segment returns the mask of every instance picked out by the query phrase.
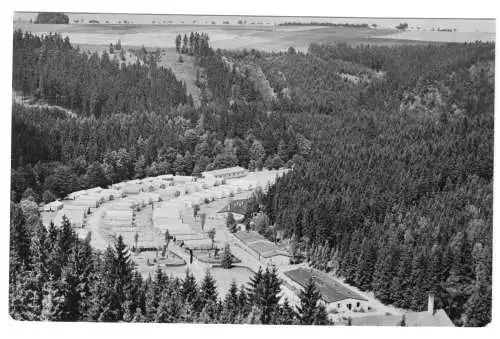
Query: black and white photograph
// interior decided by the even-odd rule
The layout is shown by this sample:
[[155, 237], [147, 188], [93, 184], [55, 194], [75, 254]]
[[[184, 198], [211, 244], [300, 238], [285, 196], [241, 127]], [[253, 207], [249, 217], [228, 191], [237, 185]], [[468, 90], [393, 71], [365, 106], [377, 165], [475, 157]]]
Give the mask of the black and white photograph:
[[329, 326], [334, 338], [336, 327], [457, 327], [485, 327], [492, 323], [494, 127], [496, 18], [454, 18], [412, 17], [321, 16], [130, 13], [43, 11], [11, 11], [12, 30], [4, 32], [12, 43], [11, 100], [6, 157], [10, 156], [10, 211], [3, 212], [10, 220], [8, 266], [8, 316], [11, 322], [156, 323], [207, 324]]

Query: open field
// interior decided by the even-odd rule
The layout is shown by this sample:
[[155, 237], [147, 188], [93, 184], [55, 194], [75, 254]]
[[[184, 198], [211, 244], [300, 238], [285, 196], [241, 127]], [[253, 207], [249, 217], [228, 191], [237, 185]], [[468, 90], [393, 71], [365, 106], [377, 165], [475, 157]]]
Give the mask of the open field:
[[[381, 44], [386, 45], [416, 43], [415, 39], [407, 40], [395, 34], [399, 32], [395, 29], [352, 28], [307, 26], [279, 26], [275, 27], [262, 25], [246, 26], [210, 25], [110, 25], [72, 25], [26, 24], [14, 24], [14, 29], [18, 28], [36, 33], [45, 34], [50, 32], [59, 33], [70, 38], [73, 44], [82, 45], [108, 45], [120, 39], [124, 47], [133, 47], [144, 46], [149, 47], [172, 48], [177, 34], [188, 34], [192, 31], [202, 31], [208, 33], [211, 45], [215, 48], [228, 49], [256, 49], [266, 51], [282, 51], [287, 49], [291, 46], [299, 50], [306, 51], [311, 42], [331, 44], [336, 43], [348, 43], [353, 45], [368, 44]], [[430, 33], [443, 33], [441, 32], [426, 32]]]
[[183, 81], [186, 85], [187, 92], [193, 97], [194, 104], [198, 107], [200, 104], [200, 96], [201, 90], [195, 85], [197, 68], [195, 65], [194, 58], [193, 56], [185, 55], [182, 56], [183, 62], [179, 62], [179, 57], [174, 48], [167, 48], [167, 50], [162, 53], [160, 61], [158, 64], [163, 67], [172, 69], [178, 80]]
[[372, 36], [376, 39], [390, 40], [392, 39], [396, 40], [417, 41], [440, 42], [452, 42], [461, 43], [465, 41], [474, 41], [478, 40], [483, 41], [495, 41], [495, 33], [479, 32], [459, 32], [437, 31], [423, 31], [409, 30], [411, 31], [398, 32], [388, 36]]

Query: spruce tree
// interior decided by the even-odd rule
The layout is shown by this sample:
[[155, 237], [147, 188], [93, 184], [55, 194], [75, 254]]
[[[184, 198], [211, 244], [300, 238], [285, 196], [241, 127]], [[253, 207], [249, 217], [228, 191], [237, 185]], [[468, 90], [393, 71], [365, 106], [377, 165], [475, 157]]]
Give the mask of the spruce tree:
[[183, 300], [185, 300], [185, 302], [194, 304], [198, 297], [199, 293], [196, 280], [192, 272], [190, 272], [187, 268], [185, 277], [182, 282], [182, 292]]
[[241, 285], [239, 290], [238, 297], [238, 306], [239, 312], [242, 318], [245, 318], [248, 314], [250, 310], [250, 305], [247, 294], [246, 289], [244, 285]]
[[234, 323], [238, 314], [239, 310], [238, 289], [234, 278], [231, 283], [230, 287], [225, 297], [223, 305], [222, 322], [227, 323]]
[[232, 268], [233, 264], [233, 260], [231, 250], [230, 252], [230, 247], [229, 243], [226, 243], [225, 246], [222, 256], [221, 262], [221, 266], [225, 269], [229, 269]]
[[146, 319], [144, 317], [142, 313], [142, 312], [141, 308], [137, 307], [137, 308], [131, 321], [131, 322], [138, 323], [145, 322]]
[[287, 298], [286, 297], [283, 303], [279, 308], [279, 310], [276, 323], [278, 324], [287, 325], [291, 325], [295, 323], [296, 319], [296, 315]]
[[277, 274], [277, 268], [273, 266], [272, 268], [267, 267], [263, 273], [261, 269], [251, 278], [249, 285], [249, 301], [260, 310], [261, 319], [259, 320], [264, 324], [268, 324], [272, 321], [274, 312], [276, 312], [278, 308], [279, 299], [279, 294], [281, 291], [281, 281]]
[[209, 270], [207, 270], [203, 279], [201, 283], [200, 294], [201, 308], [205, 307], [207, 303], [211, 302], [215, 303], [217, 301], [218, 295], [216, 283], [215, 279], [214, 279]]
[[22, 210], [18, 205], [11, 203], [10, 210], [10, 249], [11, 271], [18, 270], [20, 266], [29, 264], [29, 250], [30, 244], [28, 231], [25, 226], [25, 221]]
[[300, 320], [300, 324], [305, 325], [312, 325], [317, 319], [321, 321], [320, 317], [322, 316], [320, 311], [319, 302], [321, 298], [321, 295], [314, 282], [312, 276], [308, 281], [308, 282], [305, 288], [300, 292], [299, 296], [300, 302], [300, 306], [297, 306], [297, 316]]

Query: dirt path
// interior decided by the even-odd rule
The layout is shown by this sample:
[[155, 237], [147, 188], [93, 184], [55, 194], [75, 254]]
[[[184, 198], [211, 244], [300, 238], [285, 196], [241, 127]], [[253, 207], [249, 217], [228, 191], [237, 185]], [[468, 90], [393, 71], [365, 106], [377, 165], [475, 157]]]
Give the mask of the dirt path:
[[103, 237], [100, 231], [100, 225], [102, 218], [104, 212], [106, 208], [105, 204], [95, 210], [89, 218], [87, 222], [87, 228], [91, 233], [91, 245], [95, 248], [99, 250], [105, 250], [107, 246], [107, 243]]

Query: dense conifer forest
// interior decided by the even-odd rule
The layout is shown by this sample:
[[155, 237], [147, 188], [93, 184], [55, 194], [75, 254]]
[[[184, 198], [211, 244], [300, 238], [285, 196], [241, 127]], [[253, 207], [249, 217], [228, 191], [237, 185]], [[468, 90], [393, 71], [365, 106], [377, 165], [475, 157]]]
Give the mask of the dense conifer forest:
[[[362, 290], [373, 291], [380, 301], [413, 310], [425, 310], [428, 293], [434, 293], [437, 303], [458, 326], [485, 326], [491, 319], [493, 130], [494, 108], [494, 43], [407, 45], [390, 47], [311, 44], [307, 54], [292, 49], [279, 53], [212, 50], [207, 34], [194, 33], [176, 38], [177, 53], [193, 55], [201, 72], [202, 107], [195, 108], [184, 84], [176, 80], [171, 70], [156, 66], [153, 58], [132, 64], [120, 64], [119, 59], [108, 55], [82, 53], [59, 35], [36, 36], [18, 31], [14, 33], [13, 89], [27, 96], [73, 110], [75, 118], [58, 109], [14, 105], [12, 115], [11, 237], [10, 312], [18, 320], [57, 320], [323, 324], [327, 323], [324, 309], [309, 310], [318, 296], [312, 283], [301, 296], [301, 307], [295, 310], [287, 303], [278, 306], [279, 279], [272, 270], [256, 273], [247, 289], [233, 286], [226, 296], [217, 297], [210, 275], [198, 283], [188, 274], [185, 279], [172, 279], [159, 272], [145, 280], [135, 272], [122, 241], [102, 254], [94, 252], [87, 241], [77, 240], [67, 224], [45, 230], [29, 200], [47, 202], [82, 188], [106, 185], [127, 179], [170, 173], [197, 175], [206, 170], [239, 165], [253, 170], [286, 166], [294, 169], [278, 181], [249, 212], [264, 211], [267, 220], [257, 228], [272, 240], [289, 241], [295, 260], [307, 260], [313, 267], [334, 273]], [[261, 86], [242, 65], [259, 67], [275, 94], [273, 102], [263, 102]]]

